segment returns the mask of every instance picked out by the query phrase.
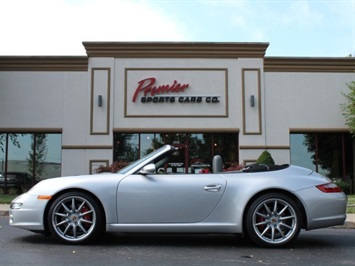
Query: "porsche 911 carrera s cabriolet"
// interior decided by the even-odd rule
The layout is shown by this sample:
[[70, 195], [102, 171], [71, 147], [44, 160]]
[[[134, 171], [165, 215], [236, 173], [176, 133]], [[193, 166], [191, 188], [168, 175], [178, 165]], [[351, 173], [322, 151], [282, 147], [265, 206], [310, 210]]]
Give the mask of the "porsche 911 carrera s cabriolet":
[[168, 170], [169, 164], [179, 151], [176, 147], [165, 145], [115, 173], [103, 173], [95, 175], [73, 176], [48, 179], [40, 182], [27, 192], [14, 199], [10, 206], [9, 224], [13, 226], [53, 236], [65, 243], [80, 244], [91, 242], [105, 232], [136, 233], [193, 233], [242, 234], [259, 246], [268, 247], [281, 247], [290, 244], [297, 239], [301, 229], [309, 230], [344, 224], [346, 217], [347, 196], [331, 180], [307, 169], [290, 165], [262, 165], [254, 164], [241, 170], [229, 172], [224, 171], [221, 155], [214, 156], [212, 160], [212, 171], [206, 174], [192, 173], [181, 173]]

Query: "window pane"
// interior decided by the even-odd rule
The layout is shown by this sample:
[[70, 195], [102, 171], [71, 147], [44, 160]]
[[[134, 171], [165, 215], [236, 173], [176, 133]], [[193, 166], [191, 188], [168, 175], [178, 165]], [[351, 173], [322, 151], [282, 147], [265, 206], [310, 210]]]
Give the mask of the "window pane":
[[27, 188], [31, 187], [35, 182], [31, 169], [30, 164], [31, 145], [32, 141], [31, 138], [32, 134], [9, 134], [8, 153], [7, 171], [7, 175], [17, 175], [19, 180], [18, 184]]
[[222, 157], [224, 162], [233, 163], [238, 162], [238, 134], [230, 133], [221, 133], [219, 134], [215, 134], [214, 143], [214, 154], [220, 154]]
[[140, 134], [140, 158], [141, 158], [150, 153], [154, 150], [154, 134]]
[[335, 177], [341, 178], [349, 174], [353, 171], [352, 166], [352, 144], [350, 134], [324, 133], [311, 133], [309, 134], [291, 134], [290, 138], [291, 150], [291, 164], [302, 166], [319, 172], [321, 174], [332, 178]]
[[319, 173], [326, 176], [331, 177], [342, 177], [342, 145], [341, 134], [317, 134], [318, 148], [318, 155]]
[[5, 142], [6, 140], [6, 134], [0, 134], [0, 176], [3, 172], [4, 174], [5, 168], [5, 154], [6, 150], [5, 152], [6, 146]]
[[199, 162], [205, 162], [211, 160], [211, 142], [212, 134], [192, 134], [190, 135], [189, 144], [189, 156], [192, 163]]
[[139, 159], [139, 134], [115, 134], [114, 141], [114, 161], [123, 162], [128, 162], [128, 163]]
[[314, 156], [315, 152], [309, 152], [306, 145], [305, 144], [305, 135], [303, 134], [291, 134], [290, 137], [290, 150], [291, 164], [304, 167], [310, 169], [314, 171], [316, 170], [315, 164], [313, 162], [312, 156]]
[[205, 133], [203, 134], [191, 134], [189, 142], [189, 163], [190, 169], [188, 170], [192, 173], [199, 173], [207, 169], [211, 169], [212, 151], [211, 153], [212, 143], [211, 145], [212, 139], [212, 133]]
[[43, 165], [43, 170], [40, 176], [39, 177], [40, 179], [44, 179], [61, 176], [61, 134], [46, 134], [46, 156], [44, 157], [42, 161]]

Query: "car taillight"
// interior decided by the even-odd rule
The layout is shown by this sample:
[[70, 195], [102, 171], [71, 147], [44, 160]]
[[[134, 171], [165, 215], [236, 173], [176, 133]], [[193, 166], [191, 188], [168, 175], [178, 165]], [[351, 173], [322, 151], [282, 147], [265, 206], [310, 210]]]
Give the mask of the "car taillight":
[[318, 189], [325, 193], [335, 193], [342, 192], [341, 188], [340, 188], [336, 185], [333, 183], [327, 183], [325, 184], [324, 184], [316, 186]]

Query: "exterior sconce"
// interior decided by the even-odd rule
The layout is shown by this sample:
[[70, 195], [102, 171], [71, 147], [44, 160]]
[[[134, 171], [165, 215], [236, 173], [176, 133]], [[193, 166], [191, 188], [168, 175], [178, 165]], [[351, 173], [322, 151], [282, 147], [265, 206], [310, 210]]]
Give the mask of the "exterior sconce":
[[98, 95], [98, 106], [101, 107], [102, 107], [103, 102], [102, 95]]
[[252, 95], [250, 97], [250, 106], [253, 107], [255, 106], [255, 97], [256, 96]]

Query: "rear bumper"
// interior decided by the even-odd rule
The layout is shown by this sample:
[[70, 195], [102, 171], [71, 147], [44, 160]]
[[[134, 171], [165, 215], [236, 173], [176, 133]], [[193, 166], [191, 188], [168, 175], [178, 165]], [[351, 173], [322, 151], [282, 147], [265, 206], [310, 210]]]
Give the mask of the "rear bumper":
[[306, 189], [298, 192], [303, 200], [306, 214], [306, 220], [307, 222], [305, 230], [309, 230], [334, 226], [343, 225], [346, 219], [347, 197], [344, 193], [324, 193], [314, 187], [312, 188]]

